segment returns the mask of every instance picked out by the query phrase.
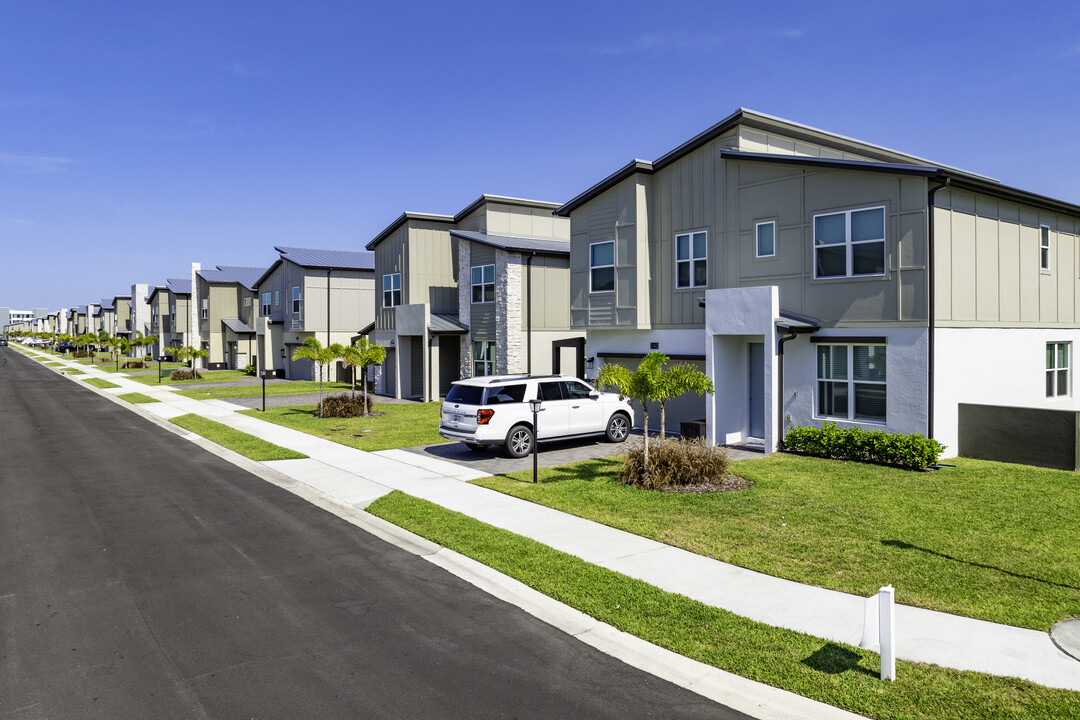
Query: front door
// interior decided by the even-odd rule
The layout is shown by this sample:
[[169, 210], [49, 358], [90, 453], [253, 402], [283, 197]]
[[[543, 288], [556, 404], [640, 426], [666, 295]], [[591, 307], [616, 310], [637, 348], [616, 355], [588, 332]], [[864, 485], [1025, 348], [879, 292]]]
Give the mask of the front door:
[[749, 369], [749, 377], [748, 394], [749, 398], [748, 415], [749, 419], [748, 428], [748, 436], [755, 438], [764, 438], [765, 420], [764, 393], [764, 343], [749, 343], [748, 363]]

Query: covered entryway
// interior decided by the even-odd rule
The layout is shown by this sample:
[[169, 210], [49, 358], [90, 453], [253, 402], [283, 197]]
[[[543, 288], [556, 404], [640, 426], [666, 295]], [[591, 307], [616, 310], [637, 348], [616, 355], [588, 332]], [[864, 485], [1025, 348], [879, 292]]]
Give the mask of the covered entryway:
[[764, 439], [765, 411], [764, 401], [765, 397], [764, 368], [764, 344], [759, 342], [749, 342], [748, 347], [748, 432], [749, 438]]

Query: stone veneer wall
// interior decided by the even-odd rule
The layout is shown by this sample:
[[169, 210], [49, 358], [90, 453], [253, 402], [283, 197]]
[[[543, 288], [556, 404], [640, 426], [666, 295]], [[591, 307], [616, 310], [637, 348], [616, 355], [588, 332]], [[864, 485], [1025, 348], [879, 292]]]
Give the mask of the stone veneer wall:
[[471, 357], [472, 347], [471, 322], [471, 243], [464, 240], [458, 240], [458, 259], [459, 321], [470, 328], [470, 332], [462, 336], [459, 348], [459, 377], [465, 379], [473, 376]]
[[497, 250], [496, 255], [495, 271], [496, 277], [496, 323], [499, 333], [496, 343], [496, 374], [524, 373], [526, 369], [525, 346], [525, 335], [521, 332], [523, 307], [522, 302], [522, 276], [523, 270], [521, 254]]

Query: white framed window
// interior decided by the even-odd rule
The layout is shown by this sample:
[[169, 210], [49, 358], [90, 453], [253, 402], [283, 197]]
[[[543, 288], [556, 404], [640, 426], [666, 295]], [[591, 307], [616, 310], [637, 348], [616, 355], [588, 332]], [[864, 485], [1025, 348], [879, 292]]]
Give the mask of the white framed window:
[[614, 292], [615, 285], [614, 281], [615, 257], [614, 241], [603, 242], [590, 244], [590, 293]]
[[201, 301], [201, 319], [208, 319], [208, 298], [202, 298]]
[[756, 222], [755, 229], [755, 256], [759, 258], [772, 257], [776, 255], [776, 225], [775, 221]]
[[471, 277], [472, 299], [472, 303], [490, 303], [494, 302], [495, 296], [495, 267], [493, 263], [488, 265], [471, 267]]
[[301, 290], [299, 286], [294, 286], [291, 288], [292, 300], [292, 314], [299, 314], [301, 310]]
[[1069, 396], [1071, 355], [1071, 342], [1048, 342], [1046, 348], [1046, 398]]
[[262, 303], [261, 314], [264, 316], [270, 316], [271, 312], [271, 292], [266, 292], [262, 294]]
[[274, 301], [273, 299], [274, 306], [280, 306], [280, 291], [275, 289], [274, 294]]
[[383, 275], [383, 307], [393, 307], [402, 304], [401, 297], [401, 273]]
[[676, 266], [676, 288], [688, 288], [703, 287], [707, 285], [707, 235], [705, 231], [691, 233], [677, 234], [675, 238]]
[[1040, 267], [1042, 271], [1050, 271], [1050, 228], [1045, 225], [1040, 225]]
[[473, 341], [473, 369], [475, 377], [493, 375], [495, 364], [495, 341]]
[[817, 416], [824, 418], [886, 422], [886, 345], [872, 345], [819, 344], [817, 348]]
[[813, 216], [815, 278], [878, 276], [885, 274], [885, 208], [881, 206]]

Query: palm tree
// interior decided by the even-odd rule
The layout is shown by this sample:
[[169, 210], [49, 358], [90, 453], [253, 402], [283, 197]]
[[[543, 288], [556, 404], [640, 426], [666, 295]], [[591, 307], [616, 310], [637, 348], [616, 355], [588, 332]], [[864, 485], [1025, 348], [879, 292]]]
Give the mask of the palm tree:
[[664, 441], [666, 420], [665, 409], [666, 401], [689, 392], [695, 392], [698, 396], [715, 393], [713, 383], [706, 374], [686, 364], [681, 364], [661, 371], [659, 378], [659, 383], [653, 398], [660, 404], [660, 443]]
[[292, 355], [292, 360], [305, 359], [312, 361], [316, 366], [319, 384], [319, 404], [317, 409], [316, 416], [321, 417], [323, 386], [323, 366], [328, 366], [345, 353], [345, 348], [337, 343], [324, 347], [316, 337], [310, 337], [305, 339], [302, 345]]
[[201, 357], [209, 357], [209, 351], [202, 349], [197, 349], [192, 346], [185, 346], [178, 349], [176, 353], [177, 359], [181, 361], [191, 359], [191, 371], [194, 377], [198, 377], [196, 369], [196, 360]]
[[342, 356], [344, 366], [352, 368], [352, 395], [355, 396], [356, 367], [361, 367], [362, 387], [362, 415], [366, 416], [368, 407], [367, 398], [367, 366], [380, 364], [385, 360], [386, 350], [363, 336], [351, 346], [344, 348]]

